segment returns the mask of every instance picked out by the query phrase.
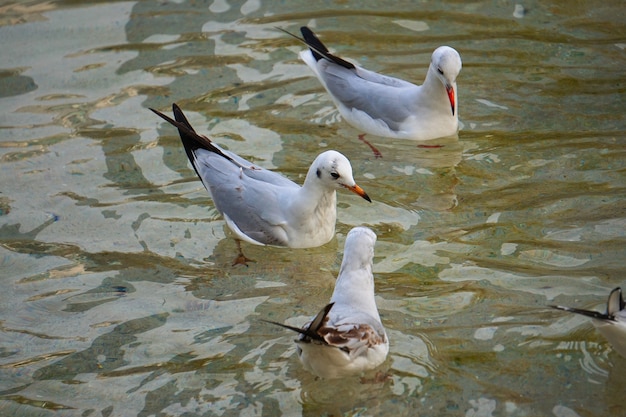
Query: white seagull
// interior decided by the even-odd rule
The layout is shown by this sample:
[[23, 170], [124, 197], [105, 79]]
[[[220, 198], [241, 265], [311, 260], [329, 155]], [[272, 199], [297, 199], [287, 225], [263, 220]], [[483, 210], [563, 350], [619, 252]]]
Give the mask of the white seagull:
[[295, 340], [297, 347], [297, 353], [305, 369], [322, 378], [338, 378], [356, 375], [375, 368], [384, 362], [389, 350], [389, 341], [379, 315], [374, 296], [374, 282], [372, 268], [376, 235], [371, 229], [364, 227], [356, 227], [349, 232], [346, 239], [343, 260], [330, 302], [309, 322], [301, 328], [294, 327], [276, 322], [269, 322], [297, 332], [301, 335]]
[[187, 155], [195, 171], [214, 201], [216, 207], [237, 238], [253, 244], [283, 246], [294, 248], [316, 247], [327, 243], [334, 237], [336, 218], [336, 189], [346, 188], [370, 202], [369, 196], [354, 181], [350, 162], [343, 154], [333, 150], [322, 152], [314, 161], [309, 169], [302, 187], [277, 173], [261, 168], [231, 152], [224, 150], [206, 137], [196, 133], [179, 107], [173, 103], [174, 120], [155, 109], [150, 110], [177, 127]]
[[403, 80], [383, 75], [364, 69], [330, 53], [326, 47], [307, 26], [300, 29], [304, 39], [300, 38], [282, 29], [279, 29], [305, 43], [310, 49], [301, 52], [300, 57], [313, 71], [335, 103], [342, 116], [353, 126], [367, 133], [384, 137], [419, 140], [429, 140], [454, 135], [458, 129], [458, 100], [456, 79], [462, 67], [460, 55], [456, 50], [448, 46], [440, 46], [433, 52], [427, 74], [423, 84], [419, 86]]
[[615, 350], [622, 356], [626, 358], [626, 305], [622, 295], [621, 287], [617, 287], [611, 291], [608, 299], [606, 313], [602, 313], [595, 311], [556, 305], [552, 305], [549, 307], [591, 317], [594, 325], [598, 330], [610, 343]]

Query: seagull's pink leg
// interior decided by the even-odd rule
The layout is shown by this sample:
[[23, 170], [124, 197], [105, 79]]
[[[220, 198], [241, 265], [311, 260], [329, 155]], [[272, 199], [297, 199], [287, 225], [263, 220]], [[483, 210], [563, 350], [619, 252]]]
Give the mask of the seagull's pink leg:
[[247, 267], [248, 266], [247, 262], [255, 262], [255, 261], [251, 259], [246, 257], [243, 253], [240, 240], [236, 239], [235, 239], [237, 246], [238, 251], [238, 255], [235, 259], [232, 265], [232, 266], [239, 265], [243, 265]]
[[358, 135], [359, 140], [360, 140], [366, 144], [371, 149], [374, 154], [375, 158], [382, 158], [382, 153], [368, 141], [365, 138], [365, 134], [360, 134], [361, 135]]

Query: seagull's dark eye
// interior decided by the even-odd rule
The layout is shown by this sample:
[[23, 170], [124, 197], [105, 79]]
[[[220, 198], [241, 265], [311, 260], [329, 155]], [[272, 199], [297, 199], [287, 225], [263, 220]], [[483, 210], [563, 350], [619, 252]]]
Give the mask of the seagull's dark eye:
[[330, 174], [334, 179], [338, 179], [340, 176], [339, 174], [335, 172], [331, 172]]
[[441, 75], [444, 75], [444, 73], [442, 69], [438, 67], [437, 70]]

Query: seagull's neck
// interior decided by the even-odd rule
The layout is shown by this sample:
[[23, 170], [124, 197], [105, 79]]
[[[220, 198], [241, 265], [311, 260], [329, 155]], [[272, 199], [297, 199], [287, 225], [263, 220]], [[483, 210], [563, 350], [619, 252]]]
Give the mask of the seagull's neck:
[[298, 190], [298, 194], [294, 202], [301, 212], [308, 214], [319, 212], [325, 212], [329, 211], [336, 212], [336, 191], [322, 186], [316, 179], [313, 179], [311, 175], [307, 175], [303, 186]]
[[[378, 317], [374, 294], [374, 285], [371, 262], [368, 260], [359, 260], [357, 257], [350, 262], [342, 265], [331, 300], [336, 303], [339, 309], [343, 305], [349, 305], [355, 309], [367, 311], [374, 317]], [[343, 258], [346, 259], [345, 253]]]
[[336, 219], [336, 191], [333, 189], [326, 189], [315, 184], [308, 184], [306, 180], [305, 183], [296, 193], [290, 201], [282, 202], [289, 207], [285, 207], [289, 215], [289, 223], [293, 225], [294, 229], [298, 229], [298, 234], [306, 236], [308, 241], [315, 241], [318, 246], [326, 243], [331, 240], [334, 235]]
[[431, 63], [431, 65], [429, 68], [425, 79], [423, 85], [422, 83], [421, 89], [424, 94], [439, 94], [437, 93], [445, 94], [445, 89], [439, 78], [434, 74], [434, 70]]
[[318, 193], [314, 193], [308, 192], [305, 196], [301, 193], [300, 197], [301, 197], [298, 209], [301, 214], [304, 215], [319, 219], [320, 223], [332, 222], [334, 231], [334, 225], [336, 221], [336, 203], [337, 199], [335, 190], [323, 190]]
[[[432, 104], [428, 104], [431, 106], [435, 104], [444, 108], [449, 111], [450, 106], [446, 90], [444, 85], [436, 74], [434, 69], [431, 63], [425, 79], [420, 89], [420, 95], [423, 100], [427, 100]], [[453, 83], [453, 87], [456, 95], [456, 83]]]

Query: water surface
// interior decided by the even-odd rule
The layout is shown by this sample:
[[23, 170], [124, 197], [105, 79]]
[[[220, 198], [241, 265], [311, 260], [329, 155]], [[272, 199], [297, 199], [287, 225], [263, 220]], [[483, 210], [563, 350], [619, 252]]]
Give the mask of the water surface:
[[[274, 2], [217, 0], [144, 2], [32, 2], [2, 5], [0, 89], [0, 277], [0, 411], [9, 416], [272, 416], [384, 416], [588, 416], [625, 415], [626, 364], [587, 320], [545, 308], [551, 302], [601, 310], [611, 289], [624, 284], [626, 231], [624, 76], [626, 39], [623, 2], [394, 2]], [[168, 112], [173, 101], [183, 108], [196, 129], [243, 156], [301, 183], [311, 161], [324, 149], [337, 149], [351, 158], [356, 180], [374, 200], [371, 205], [349, 193], [339, 193], [337, 238], [321, 248], [298, 250], [242, 245], [247, 256], [255, 260], [246, 267], [232, 267], [237, 245], [188, 163], [175, 130], [150, 113], [148, 106]], [[344, 123], [324, 90], [296, 55], [303, 47], [274, 27], [295, 31], [308, 24], [338, 53], [374, 70], [421, 83], [432, 51], [443, 43], [458, 49], [464, 61], [459, 83], [461, 129], [457, 137], [421, 143], [367, 136], [384, 156], [378, 159], [358, 138], [360, 132]], [[369, 225], [378, 235], [374, 270], [379, 308], [391, 342], [390, 356], [381, 369], [391, 376], [385, 383], [359, 379], [320, 381], [303, 370], [295, 355], [293, 335], [258, 320], [262, 318], [300, 325], [329, 300], [340, 263], [346, 233], [357, 225]]]

